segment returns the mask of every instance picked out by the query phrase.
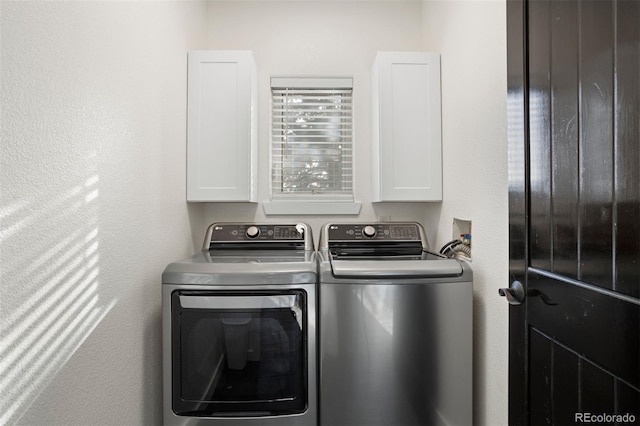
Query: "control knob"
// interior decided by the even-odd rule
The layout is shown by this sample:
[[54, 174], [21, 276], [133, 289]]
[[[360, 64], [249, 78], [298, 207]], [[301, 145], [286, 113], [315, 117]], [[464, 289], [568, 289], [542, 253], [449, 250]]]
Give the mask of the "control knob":
[[254, 226], [249, 226], [246, 231], [246, 235], [247, 237], [252, 239], [258, 237], [260, 233], [260, 229], [258, 227]]
[[376, 234], [376, 230], [374, 227], [369, 225], [364, 227], [362, 232], [365, 237], [371, 238], [375, 236]]

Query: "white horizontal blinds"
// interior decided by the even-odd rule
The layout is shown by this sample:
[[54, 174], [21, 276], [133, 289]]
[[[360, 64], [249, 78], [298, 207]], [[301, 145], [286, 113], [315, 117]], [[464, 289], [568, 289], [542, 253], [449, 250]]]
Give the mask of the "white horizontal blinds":
[[352, 79], [324, 79], [288, 78], [286, 79], [272, 79], [272, 191], [273, 198], [308, 197], [346, 198], [353, 199]]

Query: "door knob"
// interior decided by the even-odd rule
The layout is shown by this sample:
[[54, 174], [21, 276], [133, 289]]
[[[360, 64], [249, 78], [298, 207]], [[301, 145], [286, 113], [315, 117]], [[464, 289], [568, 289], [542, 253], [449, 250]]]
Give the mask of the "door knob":
[[509, 288], [500, 288], [498, 291], [500, 296], [506, 297], [508, 302], [513, 305], [520, 305], [524, 301], [525, 297], [525, 292], [522, 283], [516, 280], [512, 282]]

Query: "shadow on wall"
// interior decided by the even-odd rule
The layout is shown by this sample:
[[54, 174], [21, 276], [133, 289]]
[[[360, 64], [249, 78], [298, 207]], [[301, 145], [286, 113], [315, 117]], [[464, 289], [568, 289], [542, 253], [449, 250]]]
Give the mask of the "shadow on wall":
[[97, 171], [97, 153], [93, 152], [87, 158], [86, 176], [80, 176], [77, 185], [55, 194], [41, 190], [0, 208], [0, 243], [2, 247], [2, 298], [0, 332], [0, 399], [0, 424], [12, 424], [17, 422], [29, 406], [56, 376], [97, 326], [115, 305], [117, 300], [107, 300], [100, 293], [100, 238], [98, 214], [99, 178]]

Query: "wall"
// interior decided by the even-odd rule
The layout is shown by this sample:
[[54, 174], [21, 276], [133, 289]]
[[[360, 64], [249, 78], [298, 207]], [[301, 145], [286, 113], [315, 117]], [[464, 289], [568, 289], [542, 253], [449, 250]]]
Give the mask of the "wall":
[[[269, 128], [270, 76], [312, 76], [325, 75], [352, 76], [354, 80], [354, 96], [355, 198], [363, 203], [360, 216], [305, 216], [301, 219], [311, 225], [317, 235], [322, 224], [337, 220], [376, 220], [380, 218], [393, 218], [397, 220], [422, 220], [424, 213], [424, 203], [371, 205], [371, 201], [370, 100], [371, 84], [370, 73], [377, 50], [421, 50], [421, 1], [217, 1], [209, 3], [207, 36], [209, 41], [201, 48], [214, 49], [252, 49], [256, 61], [259, 77], [259, 195], [261, 201], [269, 201]], [[300, 216], [265, 216], [262, 204], [218, 203], [207, 205], [204, 220], [199, 231], [202, 235], [206, 226], [215, 221], [237, 220], [246, 221], [300, 221]], [[429, 237], [435, 235], [428, 229]]]
[[[159, 424], [161, 415], [160, 322], [160, 273], [167, 262], [188, 255], [201, 241], [205, 226], [217, 220], [283, 220], [295, 218], [265, 217], [260, 204], [185, 204], [186, 51], [194, 49], [253, 49], [260, 74], [260, 165], [268, 159], [268, 78], [272, 75], [299, 74], [353, 75], [355, 84], [356, 196], [364, 204], [359, 220], [383, 218], [419, 220], [426, 224], [432, 246], [438, 248], [450, 238], [453, 216], [474, 220], [475, 424], [507, 424], [507, 305], [495, 295], [507, 276], [506, 86], [505, 1], [375, 1], [210, 2], [186, 1], [104, 2], [16, 2], [1, 0], [0, 4], [1, 42], [0, 297], [0, 424]], [[377, 50], [430, 50], [442, 52], [444, 203], [370, 205], [369, 97], [370, 69]], [[268, 169], [260, 167], [260, 198], [268, 196]], [[337, 217], [305, 217], [314, 228]]]
[[440, 247], [452, 238], [453, 217], [472, 220], [474, 285], [474, 424], [494, 425], [507, 423], [508, 384], [507, 379], [508, 353], [508, 303], [497, 295], [497, 288], [508, 285], [508, 219], [506, 109], [506, 1], [433, 1], [427, 0], [423, 11], [424, 49], [441, 52], [442, 83], [444, 199], [440, 211], [428, 210], [426, 222], [437, 223], [436, 247]]
[[[356, 2], [276, 1], [252, 2], [215, 2], [210, 4], [207, 49], [253, 49], [259, 73], [260, 116], [259, 189], [261, 200], [268, 200], [269, 170], [263, 165], [268, 163], [269, 77], [273, 75], [352, 75], [354, 79], [356, 198], [364, 203], [359, 217], [305, 216], [316, 232], [322, 224], [336, 220], [418, 220], [424, 224], [432, 247], [437, 249], [451, 239], [453, 217], [473, 221], [474, 315], [474, 424], [507, 424], [508, 313], [505, 301], [497, 296], [497, 287], [506, 285], [508, 268], [508, 230], [506, 110], [506, 2], [501, 0], [439, 1], [419, 1]], [[371, 204], [370, 177], [370, 68], [376, 53], [380, 50], [423, 50], [441, 52], [442, 73], [444, 201], [440, 203]], [[207, 204], [200, 234], [210, 222], [230, 220], [299, 220], [298, 217], [265, 216], [259, 204]]]
[[161, 386], [160, 283], [162, 270], [168, 262], [192, 252], [191, 223], [201, 221], [198, 210], [185, 204], [186, 52], [199, 38], [204, 4], [190, 2], [0, 2], [1, 29], [1, 111], [0, 272], [0, 424], [161, 424]]

